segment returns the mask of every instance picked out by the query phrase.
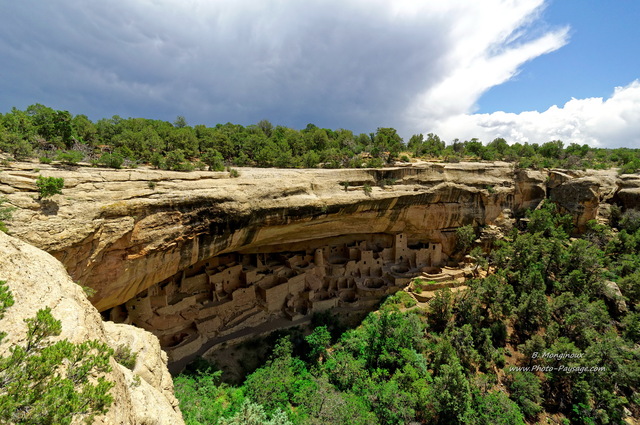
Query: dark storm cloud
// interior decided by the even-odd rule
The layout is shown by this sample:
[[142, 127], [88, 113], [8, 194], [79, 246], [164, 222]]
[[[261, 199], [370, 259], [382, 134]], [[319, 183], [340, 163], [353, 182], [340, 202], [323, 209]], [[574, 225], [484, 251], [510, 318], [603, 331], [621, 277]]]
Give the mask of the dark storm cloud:
[[286, 6], [281, 2], [239, 2], [232, 6], [222, 3], [24, 1], [11, 3], [4, 7], [4, 21], [0, 31], [0, 53], [8, 64], [2, 72], [3, 109], [39, 102], [76, 113], [89, 112], [93, 118], [120, 114], [126, 116], [149, 116], [171, 119], [181, 113], [191, 122], [256, 122], [263, 118], [293, 126], [303, 126], [312, 121], [326, 126], [367, 128], [374, 123], [391, 125], [396, 111], [405, 107], [415, 89], [432, 84], [435, 78], [426, 71], [447, 47], [437, 39], [442, 29], [415, 19], [403, 19], [400, 26], [393, 18], [357, 5], [339, 6], [339, 2], [292, 2]]
[[55, 108], [88, 115], [93, 119], [118, 115], [172, 120], [178, 115], [184, 115], [190, 124], [228, 122], [250, 124], [265, 118], [279, 124], [300, 128], [311, 122], [325, 127], [372, 131], [378, 126], [392, 126], [412, 133], [422, 131], [439, 112], [467, 113], [484, 90], [509, 78], [523, 62], [562, 45], [558, 38], [529, 53], [518, 47], [510, 50], [512, 60], [500, 60], [506, 48], [519, 38], [512, 35], [534, 15], [544, 0], [489, 0], [481, 5], [460, 0], [440, 4], [432, 1], [351, 0], [177, 1], [25, 1], [4, 3], [0, 20], [0, 54], [3, 58], [0, 83], [2, 111], [39, 102]]

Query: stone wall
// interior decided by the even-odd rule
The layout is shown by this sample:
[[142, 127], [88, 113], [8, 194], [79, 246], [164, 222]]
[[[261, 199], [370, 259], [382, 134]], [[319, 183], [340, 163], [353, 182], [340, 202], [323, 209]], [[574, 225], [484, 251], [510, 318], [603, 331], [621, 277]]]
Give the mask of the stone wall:
[[112, 320], [132, 324], [153, 332], [157, 336], [172, 362], [178, 362], [210, 346], [219, 338], [245, 330], [240, 336], [251, 335], [253, 328], [261, 327], [259, 332], [265, 332], [265, 324], [284, 318], [295, 321], [335, 307], [367, 308], [374, 302], [404, 287], [410, 279], [428, 270], [432, 271], [443, 265], [447, 258], [438, 242], [416, 241], [409, 246], [407, 235], [401, 233], [393, 235], [371, 235], [365, 240], [340, 241], [329, 245], [324, 241], [308, 242], [309, 247], [302, 251], [288, 251], [264, 253], [234, 253], [204, 260], [149, 288], [126, 303], [104, 313]]

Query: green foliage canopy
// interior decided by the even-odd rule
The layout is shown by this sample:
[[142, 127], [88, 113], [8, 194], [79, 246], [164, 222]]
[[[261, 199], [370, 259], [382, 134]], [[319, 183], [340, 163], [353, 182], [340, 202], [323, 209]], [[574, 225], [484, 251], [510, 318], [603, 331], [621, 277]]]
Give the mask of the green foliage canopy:
[[36, 186], [38, 190], [41, 200], [47, 198], [57, 194], [61, 194], [64, 186], [64, 178], [46, 177], [39, 175], [36, 181]]

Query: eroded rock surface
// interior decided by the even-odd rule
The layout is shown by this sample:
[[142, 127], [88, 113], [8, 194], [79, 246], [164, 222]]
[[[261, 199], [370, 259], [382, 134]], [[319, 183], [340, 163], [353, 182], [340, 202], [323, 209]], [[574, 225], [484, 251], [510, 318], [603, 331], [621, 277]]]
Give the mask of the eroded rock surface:
[[[16, 303], [9, 308], [0, 323], [0, 329], [8, 334], [0, 348], [0, 354], [6, 355], [12, 345], [24, 343], [27, 329], [24, 319], [35, 317], [38, 310], [50, 307], [54, 317], [62, 322], [62, 333], [58, 338], [78, 343], [90, 340], [99, 340], [115, 348], [121, 345], [127, 345], [135, 352], [139, 353], [136, 366], [132, 372], [111, 358], [112, 371], [105, 377], [116, 384], [111, 391], [115, 401], [107, 414], [96, 419], [95, 424], [182, 424], [183, 420], [173, 393], [173, 386], [167, 370], [166, 357], [162, 357], [157, 338], [150, 333], [132, 326], [103, 323], [100, 315], [87, 299], [82, 289], [70, 279], [62, 264], [50, 255], [39, 249], [0, 232], [0, 279], [7, 282]], [[140, 377], [139, 382], [134, 379], [135, 374]]]
[[284, 252], [232, 253], [205, 260], [148, 289], [123, 305], [114, 308], [108, 313], [112, 319], [148, 329], [156, 334], [169, 354], [172, 363], [178, 362], [196, 353], [202, 354], [206, 349], [217, 343], [232, 339], [236, 341], [244, 336], [267, 332], [287, 326], [287, 321], [298, 324], [313, 314], [329, 310], [339, 310], [368, 312], [385, 296], [401, 289], [413, 278], [425, 272], [438, 273], [446, 258], [439, 243], [420, 243], [409, 246], [406, 236], [401, 233], [394, 236], [382, 234], [352, 235], [288, 245], [292, 251]]
[[577, 228], [580, 233], [586, 230], [586, 222], [595, 218], [601, 205], [612, 198], [618, 190], [617, 184], [619, 180], [613, 170], [567, 171], [563, 172], [554, 170], [549, 173], [548, 193], [549, 199], [559, 205], [564, 211], [574, 215]]
[[[378, 294], [396, 290], [401, 280], [422, 268], [444, 266], [455, 250], [455, 229], [466, 224], [500, 230], [512, 225], [514, 215], [549, 198], [573, 215], [579, 228], [598, 216], [602, 203], [614, 201], [627, 208], [638, 204], [640, 181], [635, 175], [618, 177], [615, 171], [514, 170], [512, 163], [422, 164], [394, 168], [322, 170], [241, 169], [239, 178], [231, 178], [228, 172], [202, 172], [182, 173], [140, 169], [116, 171], [82, 168], [72, 171], [25, 164], [0, 172], [0, 191], [18, 208], [10, 227], [13, 234], [55, 255], [75, 280], [96, 290], [92, 303], [115, 320], [135, 324], [156, 333], [174, 361], [197, 348], [249, 327], [257, 328], [268, 319], [296, 320], [328, 306], [339, 307], [353, 301], [367, 303], [367, 290], [378, 285]], [[64, 193], [47, 203], [36, 201], [35, 180], [38, 175], [65, 177]], [[405, 241], [410, 258], [391, 255], [400, 234]], [[437, 247], [439, 259], [420, 260], [419, 249]], [[364, 270], [364, 260], [379, 261], [380, 271]], [[343, 253], [345, 264], [337, 264], [333, 250]], [[225, 284], [224, 273], [234, 278]], [[357, 296], [344, 295], [353, 290]]]
[[[402, 232], [411, 240], [441, 243], [446, 254], [454, 248], [453, 233], [458, 226], [466, 224], [492, 224], [506, 208], [517, 209], [524, 205], [535, 205], [545, 196], [538, 186], [544, 183], [544, 176], [528, 175], [525, 184], [518, 184], [511, 165], [504, 163], [478, 164], [426, 164], [422, 166], [376, 170], [299, 170], [243, 169], [239, 178], [230, 178], [226, 172], [215, 173], [203, 172], [185, 173], [136, 170], [110, 171], [86, 168], [70, 171], [53, 169], [6, 171], [0, 173], [0, 189], [18, 209], [10, 228], [13, 234], [51, 253], [63, 262], [73, 278], [97, 291], [92, 301], [100, 311], [122, 304], [141, 292], [198, 262], [222, 254], [250, 250], [273, 251], [280, 245], [345, 235], [382, 233], [391, 235]], [[53, 197], [56, 208], [44, 209], [36, 199], [35, 180], [38, 174], [65, 177], [64, 194]], [[373, 189], [369, 195], [362, 188], [369, 184]]]

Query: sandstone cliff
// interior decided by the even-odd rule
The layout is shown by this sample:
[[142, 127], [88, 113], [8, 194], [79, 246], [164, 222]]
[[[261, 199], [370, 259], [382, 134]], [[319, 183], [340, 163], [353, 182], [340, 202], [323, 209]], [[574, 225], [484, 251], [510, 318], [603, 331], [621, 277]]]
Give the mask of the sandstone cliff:
[[173, 385], [166, 366], [166, 355], [160, 349], [157, 338], [146, 331], [129, 326], [103, 322], [98, 312], [86, 298], [82, 289], [70, 279], [62, 264], [50, 255], [37, 248], [0, 232], [0, 280], [6, 281], [15, 299], [15, 305], [9, 308], [5, 316], [0, 322], [0, 328], [9, 334], [0, 347], [0, 354], [6, 354], [10, 346], [24, 342], [26, 331], [24, 319], [34, 317], [39, 309], [50, 307], [54, 317], [62, 322], [62, 332], [59, 338], [77, 343], [91, 339], [96, 339], [109, 345], [114, 349], [122, 345], [128, 346], [138, 354], [135, 368], [130, 370], [119, 364], [111, 357], [112, 372], [105, 377], [116, 384], [111, 391], [114, 402], [108, 413], [96, 420], [96, 424], [164, 424], [171, 425], [183, 423], [173, 392]]
[[[45, 166], [37, 171], [28, 163], [0, 173], [0, 189], [18, 209], [10, 226], [12, 234], [58, 257], [75, 280], [98, 291], [91, 301], [101, 311], [109, 311], [110, 317], [154, 331], [174, 360], [194, 351], [208, 339], [221, 341], [249, 324], [256, 327], [270, 317], [295, 317], [361, 299], [370, 300], [378, 289], [395, 290], [413, 271], [446, 265], [455, 248], [455, 229], [462, 225], [487, 226], [506, 224], [517, 211], [535, 207], [547, 197], [574, 215], [578, 228], [598, 215], [604, 202], [615, 202], [625, 207], [636, 207], [640, 198], [640, 178], [636, 175], [618, 177], [615, 171], [514, 170], [512, 163], [423, 164], [382, 169], [301, 170], [241, 169], [239, 178], [231, 178], [227, 172], [164, 172], [144, 169], [115, 171], [92, 169], [63, 170]], [[38, 174], [65, 178], [65, 192], [44, 203], [36, 200], [35, 179]]]

